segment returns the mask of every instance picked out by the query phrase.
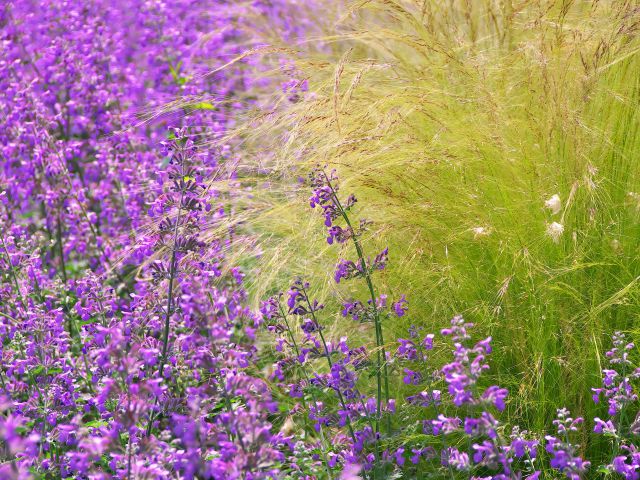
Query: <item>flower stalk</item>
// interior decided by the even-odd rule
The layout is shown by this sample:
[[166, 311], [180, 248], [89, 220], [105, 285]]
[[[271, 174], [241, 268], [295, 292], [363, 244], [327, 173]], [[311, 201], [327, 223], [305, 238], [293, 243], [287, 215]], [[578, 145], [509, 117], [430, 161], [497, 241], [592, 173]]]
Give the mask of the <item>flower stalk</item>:
[[[346, 208], [344, 208], [337, 194], [336, 188], [332, 183], [331, 179], [323, 169], [322, 174], [330, 193], [331, 200], [335, 206], [339, 215], [344, 221], [347, 227], [348, 233], [347, 237], [351, 238], [357, 254], [358, 259], [359, 269], [364, 279], [368, 289], [373, 316], [375, 336], [377, 349], [376, 354], [377, 407], [376, 424], [376, 433], [380, 433], [380, 427], [379, 423], [381, 416], [381, 407], [383, 395], [382, 390], [384, 387], [384, 397], [387, 405], [390, 399], [388, 377], [387, 357], [380, 314], [377, 304], [377, 298], [370, 267], [367, 264], [365, 254], [359, 238], [359, 234], [355, 230], [351, 222]], [[390, 417], [387, 417], [387, 433], [390, 433], [391, 427]]]

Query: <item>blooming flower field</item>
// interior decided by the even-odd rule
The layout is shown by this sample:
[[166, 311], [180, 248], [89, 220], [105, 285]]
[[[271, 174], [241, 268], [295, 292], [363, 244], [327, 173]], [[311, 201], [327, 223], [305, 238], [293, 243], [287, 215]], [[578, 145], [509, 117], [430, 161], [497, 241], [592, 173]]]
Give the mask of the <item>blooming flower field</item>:
[[0, 479], [497, 479], [640, 479], [640, 327], [640, 112], [640, 9], [630, 1], [375, 1], [67, 0], [59, 2], [16, 0], [0, 4]]

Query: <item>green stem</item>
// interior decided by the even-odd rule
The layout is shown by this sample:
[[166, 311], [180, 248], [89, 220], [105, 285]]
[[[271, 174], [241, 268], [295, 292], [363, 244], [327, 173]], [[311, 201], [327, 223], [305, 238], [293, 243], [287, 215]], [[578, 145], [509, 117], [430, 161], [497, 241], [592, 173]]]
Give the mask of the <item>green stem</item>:
[[[377, 407], [376, 432], [379, 433], [379, 420], [381, 417], [382, 385], [384, 381], [384, 389], [385, 399], [388, 404], [390, 398], [388, 380], [388, 372], [386, 358], [386, 350], [384, 344], [383, 332], [380, 317], [380, 313], [377, 307], [375, 290], [369, 269], [366, 263], [364, 251], [347, 213], [343, 207], [331, 182], [327, 174], [323, 172], [327, 185], [330, 189], [334, 202], [346, 224], [355, 247], [361, 267], [369, 292], [373, 311], [377, 350], [377, 368], [376, 372], [377, 386]], [[387, 433], [391, 431], [390, 416], [387, 419]]]
[[[175, 278], [177, 271], [177, 243], [178, 231], [181, 219], [182, 211], [182, 205], [184, 197], [184, 189], [182, 189], [173, 233], [173, 240], [170, 264], [168, 292], [167, 297], [167, 304], [164, 321], [162, 344], [162, 349], [160, 357], [159, 378], [162, 379], [164, 369], [168, 350], [168, 344], [170, 329], [170, 322], [173, 306], [173, 290]], [[148, 436], [150, 435], [154, 418], [154, 410], [158, 403], [157, 397], [154, 405], [154, 409], [151, 413], [146, 431]], [[185, 173], [184, 164], [184, 159], [181, 165], [181, 177], [184, 177]]]
[[15, 271], [11, 262], [11, 258], [5, 243], [4, 236], [2, 236], [1, 240], [4, 251], [7, 258], [7, 262], [8, 268], [14, 282], [18, 298], [24, 309], [26, 306], [19, 285]]

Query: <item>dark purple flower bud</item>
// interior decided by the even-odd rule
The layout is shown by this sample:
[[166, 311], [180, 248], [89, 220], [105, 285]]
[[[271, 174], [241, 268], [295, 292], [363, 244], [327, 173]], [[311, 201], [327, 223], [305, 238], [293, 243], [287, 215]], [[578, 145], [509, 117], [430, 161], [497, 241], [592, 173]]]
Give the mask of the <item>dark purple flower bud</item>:
[[305, 318], [302, 323], [301, 328], [304, 332], [308, 334], [317, 331], [318, 327], [317, 325], [313, 320], [309, 318]]
[[404, 374], [403, 381], [405, 384], [412, 385], [418, 385], [422, 380], [422, 375], [418, 372], [405, 368], [404, 370]]
[[296, 289], [290, 289], [288, 293], [287, 305], [290, 311], [294, 310], [296, 306], [297, 300], [300, 297], [302, 297], [302, 293]]
[[376, 256], [371, 267], [372, 270], [382, 270], [385, 268], [388, 261], [388, 248], [386, 248]]

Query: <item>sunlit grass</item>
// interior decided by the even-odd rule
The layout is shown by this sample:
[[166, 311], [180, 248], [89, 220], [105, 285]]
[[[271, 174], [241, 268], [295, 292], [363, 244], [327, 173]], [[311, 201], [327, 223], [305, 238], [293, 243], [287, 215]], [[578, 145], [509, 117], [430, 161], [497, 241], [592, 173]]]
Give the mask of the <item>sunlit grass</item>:
[[[538, 432], [549, 426], [557, 408], [564, 406], [591, 419], [597, 415], [589, 389], [600, 381], [600, 359], [614, 329], [622, 329], [639, 338], [640, 288], [640, 147], [638, 11], [625, 2], [362, 1], [345, 10], [335, 29], [300, 46], [301, 53], [288, 58], [310, 82], [310, 92], [303, 102], [275, 105], [273, 111], [236, 132], [246, 150], [275, 168], [267, 187], [257, 188], [251, 225], [262, 238], [263, 254], [251, 288], [257, 297], [275, 285], [283, 289], [291, 275], [300, 274], [312, 280], [327, 299], [355, 293], [332, 285], [330, 270], [338, 255], [324, 243], [320, 219], [309, 213], [305, 200], [308, 193], [294, 181], [316, 162], [336, 168], [346, 184], [342, 190], [356, 193], [359, 200], [357, 213], [376, 222], [366, 243], [370, 252], [389, 244], [392, 262], [380, 281], [394, 295], [406, 293], [411, 305], [410, 315], [385, 327], [387, 340], [403, 335], [409, 323], [439, 330], [455, 313], [462, 313], [496, 341], [491, 363], [494, 379], [511, 390], [510, 419]], [[354, 325], [336, 318], [334, 334], [354, 333]], [[557, 214], [544, 204], [556, 193], [561, 200]], [[555, 240], [548, 229], [554, 221], [564, 230]]]

